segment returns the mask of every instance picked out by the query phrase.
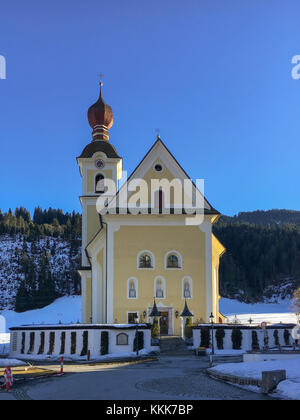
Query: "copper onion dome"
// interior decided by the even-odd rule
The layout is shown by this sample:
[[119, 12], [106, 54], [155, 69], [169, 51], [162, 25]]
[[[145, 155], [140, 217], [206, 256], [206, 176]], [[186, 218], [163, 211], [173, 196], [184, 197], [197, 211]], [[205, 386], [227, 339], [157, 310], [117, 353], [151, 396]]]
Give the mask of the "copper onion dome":
[[111, 107], [103, 101], [102, 92], [102, 88], [103, 84], [100, 81], [100, 95], [98, 101], [89, 108], [88, 113], [88, 119], [89, 123], [93, 130], [92, 137], [93, 135], [93, 140], [104, 140], [109, 141], [109, 134], [108, 130], [112, 127], [113, 123], [113, 113]]

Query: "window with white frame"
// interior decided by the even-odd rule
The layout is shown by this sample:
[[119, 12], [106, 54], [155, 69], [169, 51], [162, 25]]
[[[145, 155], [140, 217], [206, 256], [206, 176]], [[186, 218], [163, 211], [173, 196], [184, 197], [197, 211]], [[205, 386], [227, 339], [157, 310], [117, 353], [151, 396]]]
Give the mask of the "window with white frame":
[[154, 267], [154, 258], [153, 254], [149, 251], [142, 251], [138, 256], [138, 268], [141, 269], [153, 269]]
[[138, 282], [136, 278], [129, 278], [127, 284], [127, 295], [128, 299], [136, 299], [138, 296]]
[[95, 193], [99, 194], [103, 194], [105, 191], [105, 179], [104, 175], [100, 173], [101, 174], [97, 174], [95, 178]]
[[158, 299], [164, 299], [166, 296], [165, 283], [165, 279], [162, 277], [157, 277], [155, 280], [155, 297]]
[[171, 251], [165, 255], [165, 268], [168, 269], [181, 269], [182, 267], [182, 258], [180, 254], [176, 251]]
[[185, 299], [191, 299], [192, 297], [192, 279], [189, 277], [184, 277], [182, 280], [182, 297]]

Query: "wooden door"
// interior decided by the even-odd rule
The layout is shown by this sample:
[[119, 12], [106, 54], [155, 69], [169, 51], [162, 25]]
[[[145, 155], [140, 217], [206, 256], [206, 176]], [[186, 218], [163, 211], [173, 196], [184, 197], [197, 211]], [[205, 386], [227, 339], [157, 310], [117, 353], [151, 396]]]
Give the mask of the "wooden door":
[[169, 325], [169, 313], [167, 312], [161, 312], [160, 315], [160, 333], [163, 335], [168, 335]]

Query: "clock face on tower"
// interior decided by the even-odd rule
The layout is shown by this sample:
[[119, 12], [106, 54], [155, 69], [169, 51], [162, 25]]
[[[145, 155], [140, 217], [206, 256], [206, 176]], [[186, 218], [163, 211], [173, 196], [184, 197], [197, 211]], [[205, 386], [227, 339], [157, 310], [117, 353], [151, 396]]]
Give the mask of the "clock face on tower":
[[105, 163], [102, 159], [98, 159], [95, 163], [96, 168], [100, 169], [104, 168], [105, 164]]

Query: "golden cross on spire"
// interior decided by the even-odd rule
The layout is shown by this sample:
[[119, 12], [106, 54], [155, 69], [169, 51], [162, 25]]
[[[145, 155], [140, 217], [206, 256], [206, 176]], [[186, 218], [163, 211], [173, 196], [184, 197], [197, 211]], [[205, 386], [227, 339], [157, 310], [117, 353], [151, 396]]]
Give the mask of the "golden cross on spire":
[[160, 129], [156, 129], [157, 137], [157, 139], [160, 139]]

